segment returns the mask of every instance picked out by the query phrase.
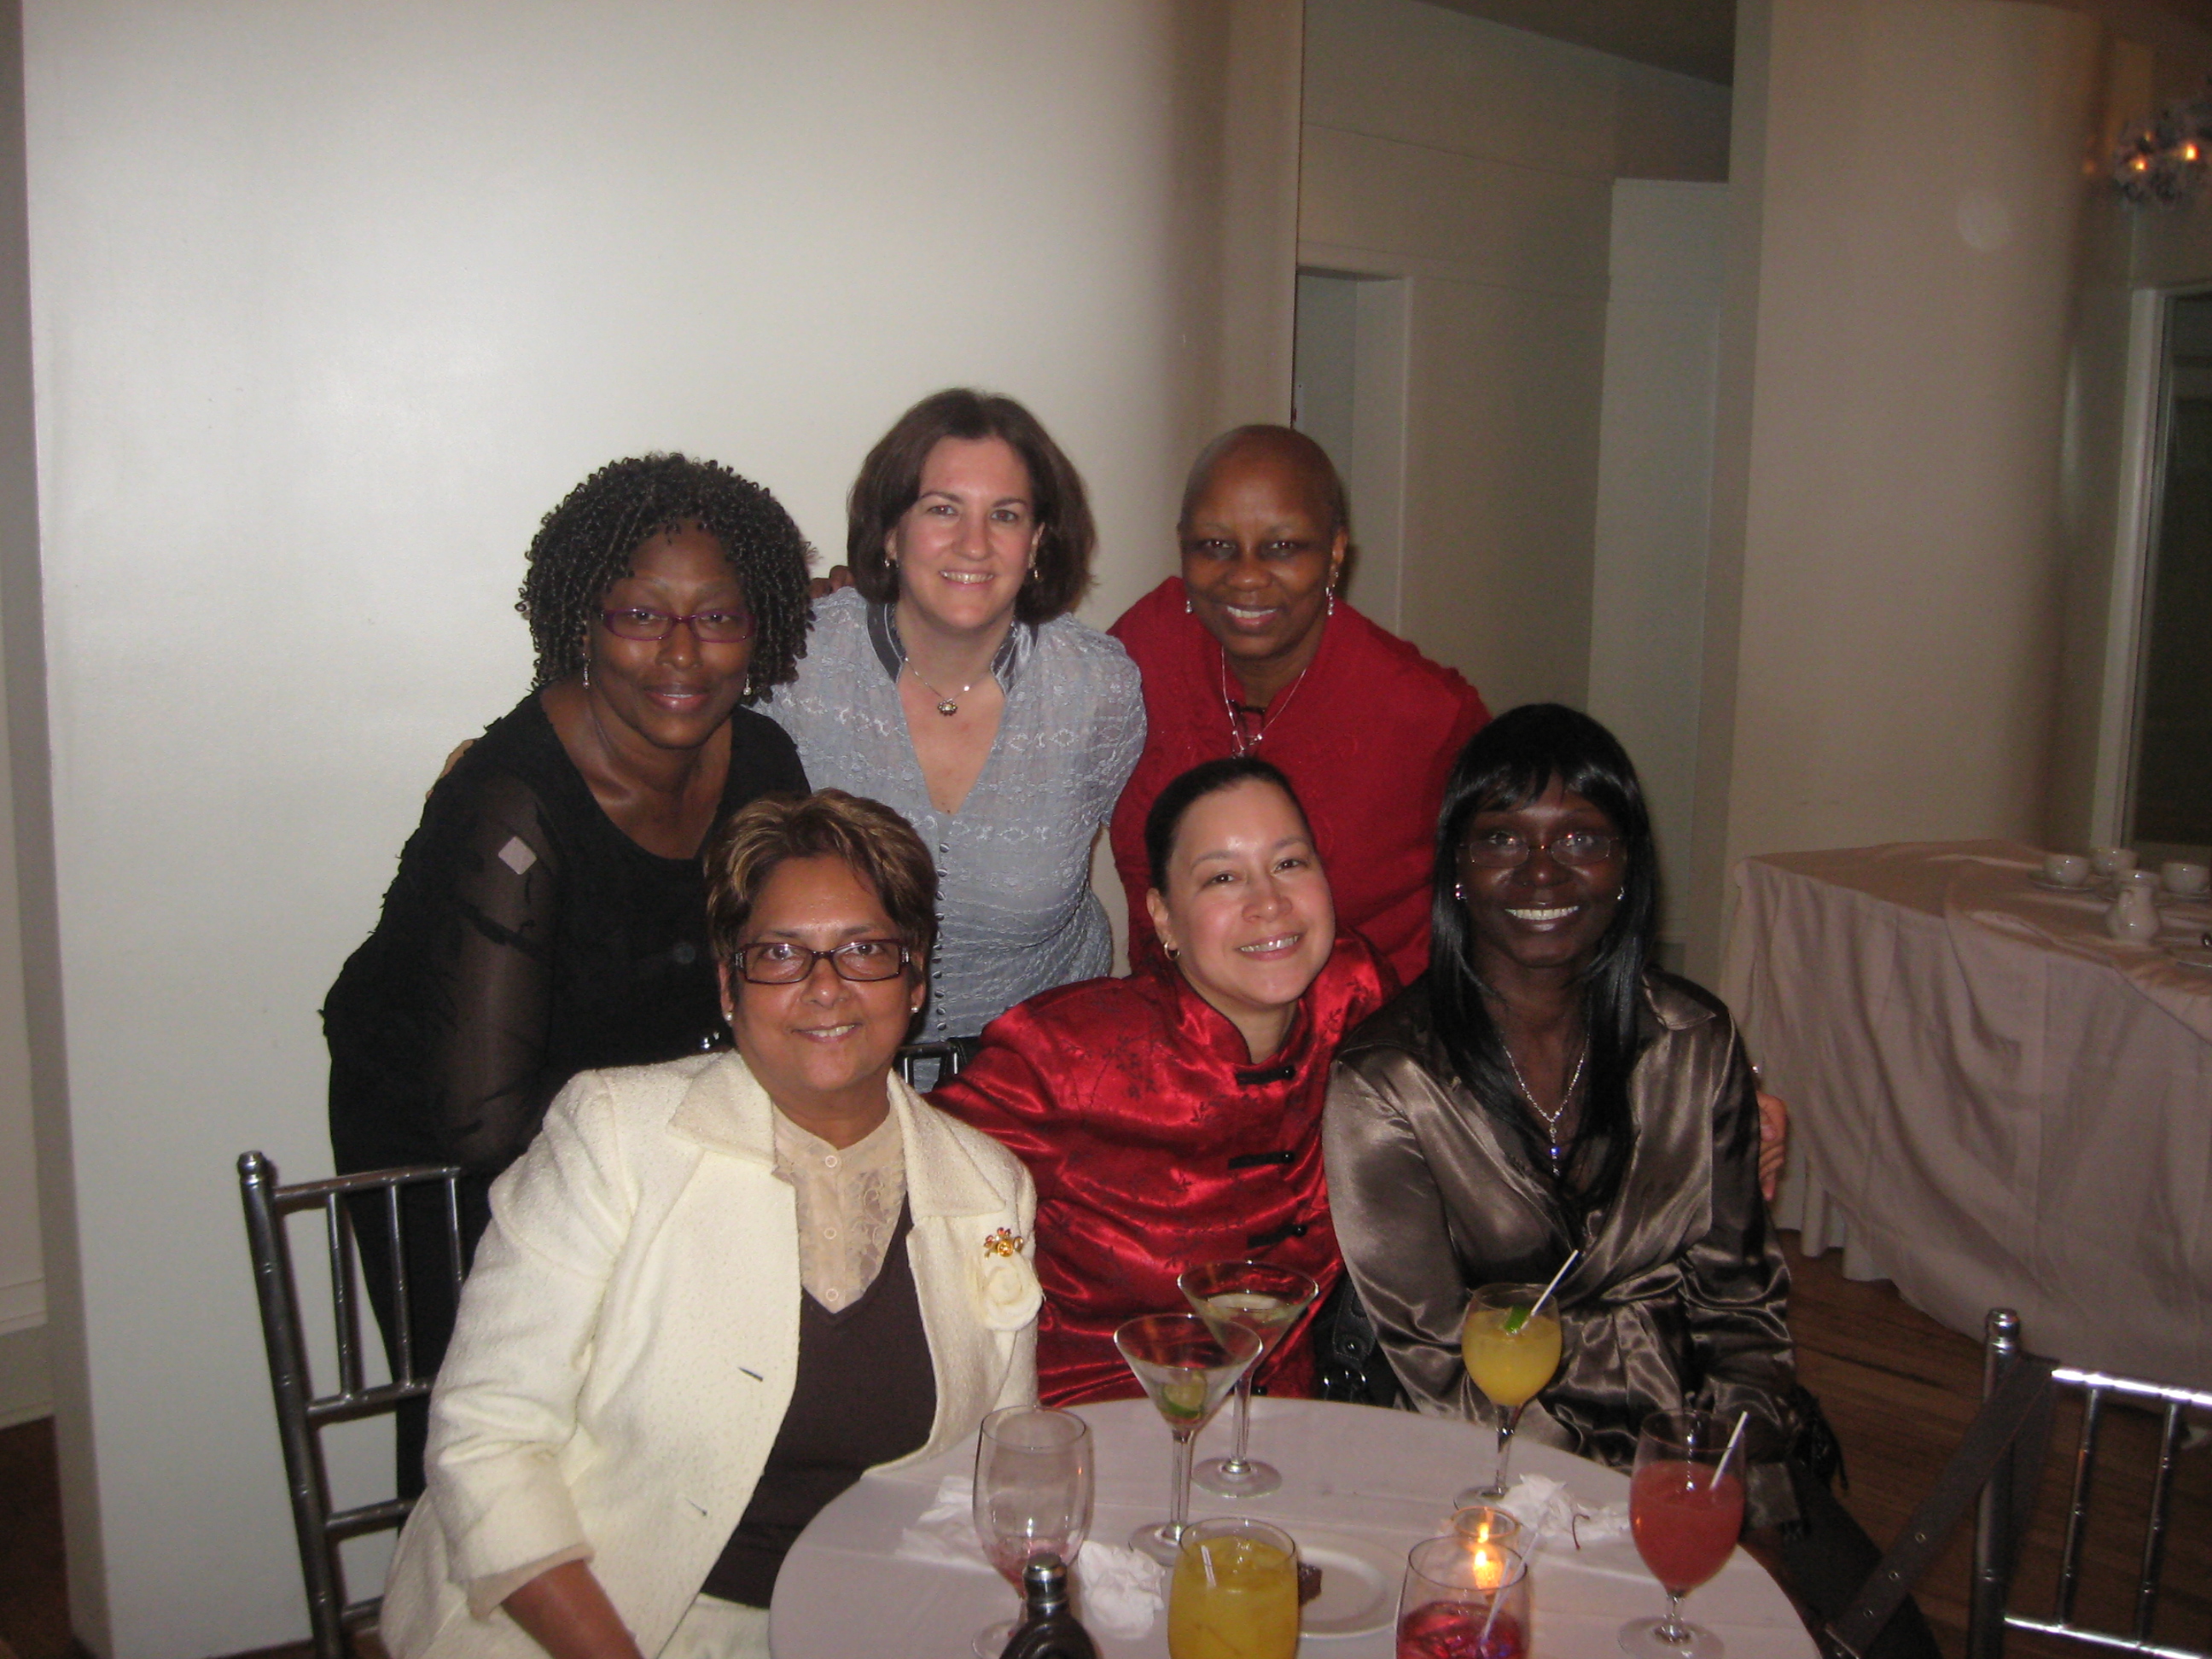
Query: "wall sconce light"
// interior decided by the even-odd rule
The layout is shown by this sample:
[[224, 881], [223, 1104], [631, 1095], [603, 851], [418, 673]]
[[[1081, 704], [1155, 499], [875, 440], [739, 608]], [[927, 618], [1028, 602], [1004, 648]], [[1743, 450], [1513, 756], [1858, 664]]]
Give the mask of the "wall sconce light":
[[2212, 155], [2212, 95], [2171, 104], [2154, 119], [2129, 128], [2112, 155], [2108, 171], [2116, 190], [2130, 203], [2175, 206], [2191, 200], [2203, 185]]

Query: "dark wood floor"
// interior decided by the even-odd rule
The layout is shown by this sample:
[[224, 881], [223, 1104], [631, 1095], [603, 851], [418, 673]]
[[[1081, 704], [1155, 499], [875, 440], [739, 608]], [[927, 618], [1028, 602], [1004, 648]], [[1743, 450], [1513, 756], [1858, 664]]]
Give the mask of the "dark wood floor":
[[[1979, 1346], [1909, 1309], [1887, 1284], [1856, 1284], [1842, 1279], [1835, 1255], [1806, 1261], [1793, 1252], [1792, 1320], [1804, 1382], [1820, 1395], [1846, 1450], [1850, 1485], [1842, 1498], [1878, 1542], [1894, 1538], [1959, 1441], [1979, 1400]], [[77, 1659], [68, 1632], [52, 1442], [44, 1421], [0, 1432], [0, 1659]], [[2088, 1571], [2078, 1611], [2125, 1629], [2126, 1610], [2111, 1606], [2123, 1581], [2132, 1581], [2156, 1423], [2143, 1413], [2112, 1413], [2100, 1459], [2115, 1477], [2100, 1485], [2093, 1513]], [[2158, 1638], [2183, 1646], [2212, 1647], [2212, 1449], [2186, 1451], [2180, 1460]], [[2038, 1609], [2047, 1606], [2075, 1422], [2062, 1408], [2016, 1604]], [[1918, 1592], [1948, 1659], [1962, 1659], [1971, 1529], [1963, 1526]], [[2022, 1658], [2063, 1650], [2014, 1638], [2008, 1651]]]

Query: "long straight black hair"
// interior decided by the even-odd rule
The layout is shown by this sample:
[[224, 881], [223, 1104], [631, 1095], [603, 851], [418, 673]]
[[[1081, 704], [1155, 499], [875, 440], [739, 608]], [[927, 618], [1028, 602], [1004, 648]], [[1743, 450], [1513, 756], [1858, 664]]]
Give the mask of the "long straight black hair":
[[1617, 739], [1591, 717], [1559, 704], [1529, 704], [1508, 711], [1469, 740], [1448, 783], [1437, 830], [1431, 901], [1431, 948], [1427, 987], [1435, 1031], [1459, 1079], [1504, 1132], [1524, 1145], [1539, 1170], [1549, 1167], [1546, 1146], [1522, 1099], [1474, 965], [1473, 926], [1457, 895], [1459, 854], [1471, 820], [1480, 811], [1515, 809], [1540, 798], [1555, 781], [1603, 812], [1624, 843], [1625, 867], [1621, 900], [1582, 976], [1583, 1006], [1588, 1040], [1586, 1109], [1576, 1147], [1563, 1166], [1560, 1196], [1578, 1229], [1589, 1211], [1611, 1203], [1635, 1142], [1627, 1083], [1638, 1051], [1643, 975], [1650, 955], [1657, 906], [1656, 854], [1644, 793], [1634, 768]]

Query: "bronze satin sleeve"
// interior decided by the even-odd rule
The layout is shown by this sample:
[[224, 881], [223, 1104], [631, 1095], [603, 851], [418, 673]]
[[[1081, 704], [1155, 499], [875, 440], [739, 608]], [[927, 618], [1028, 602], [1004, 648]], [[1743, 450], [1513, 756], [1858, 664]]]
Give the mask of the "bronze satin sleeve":
[[1564, 1338], [1561, 1371], [1524, 1413], [1520, 1432], [1625, 1468], [1632, 1466], [1638, 1424], [1649, 1412], [1695, 1403], [1730, 1415], [1747, 1407], [1779, 1429], [1794, 1371], [1785, 1316], [1789, 1277], [1757, 1186], [1758, 1128], [1749, 1070], [1727, 1013], [1696, 988], [1654, 972], [1645, 982], [1645, 1044], [1630, 1079], [1637, 1143], [1613, 1206], [1591, 1217], [1588, 1238], [1574, 1238], [1549, 1183], [1457, 1083], [1432, 1036], [1424, 988], [1415, 986], [1357, 1031], [1340, 1050], [1329, 1085], [1323, 1138], [1333, 1213], [1347, 1267], [1376, 1323], [1385, 1353], [1419, 1411], [1490, 1421], [1490, 1406], [1465, 1374], [1459, 1328], [1471, 1289], [1492, 1281], [1546, 1281], [1577, 1243], [1585, 1254], [1559, 1291]]

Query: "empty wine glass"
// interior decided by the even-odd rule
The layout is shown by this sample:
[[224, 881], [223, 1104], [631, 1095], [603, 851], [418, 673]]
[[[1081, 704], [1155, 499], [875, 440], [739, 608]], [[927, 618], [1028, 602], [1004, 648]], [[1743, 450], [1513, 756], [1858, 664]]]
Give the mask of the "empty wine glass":
[[1224, 1326], [1239, 1326], [1250, 1331], [1260, 1340], [1260, 1357], [1237, 1377], [1234, 1450], [1231, 1458], [1209, 1460], [1194, 1469], [1194, 1482], [1206, 1491], [1229, 1497], [1256, 1497], [1275, 1490], [1281, 1483], [1280, 1473], [1268, 1463], [1249, 1459], [1249, 1406], [1254, 1371], [1319, 1293], [1316, 1283], [1308, 1276], [1288, 1268], [1258, 1261], [1236, 1261], [1206, 1264], [1186, 1270], [1176, 1281], [1193, 1308], [1218, 1335]]
[[[1053, 1553], [1072, 1567], [1092, 1518], [1095, 1475], [1091, 1433], [1083, 1419], [1070, 1413], [1045, 1407], [1014, 1407], [986, 1416], [979, 1435], [973, 1490], [973, 1513], [979, 1540], [990, 1563], [1020, 1591], [1028, 1561], [1041, 1554]], [[1000, 1659], [1015, 1626], [1003, 1621], [981, 1632], [972, 1644], [978, 1659]]]
[[1194, 1313], [1146, 1314], [1122, 1323], [1114, 1335], [1117, 1347], [1174, 1436], [1170, 1516], [1166, 1522], [1139, 1528], [1130, 1537], [1130, 1545], [1165, 1565], [1174, 1565], [1187, 1522], [1192, 1441], [1216, 1411], [1237, 1377], [1258, 1358], [1260, 1339], [1242, 1326], [1225, 1326], [1218, 1336]]
[[1720, 1637], [1680, 1618], [1680, 1599], [1712, 1577], [1728, 1560], [1741, 1530], [1745, 1492], [1737, 1468], [1722, 1469], [1730, 1434], [1725, 1421], [1703, 1412], [1660, 1412], [1648, 1416], [1639, 1434], [1630, 1494], [1630, 1522], [1637, 1551], [1669, 1597], [1665, 1618], [1631, 1620], [1620, 1631], [1620, 1646], [1637, 1659], [1721, 1659], [1726, 1649]]

